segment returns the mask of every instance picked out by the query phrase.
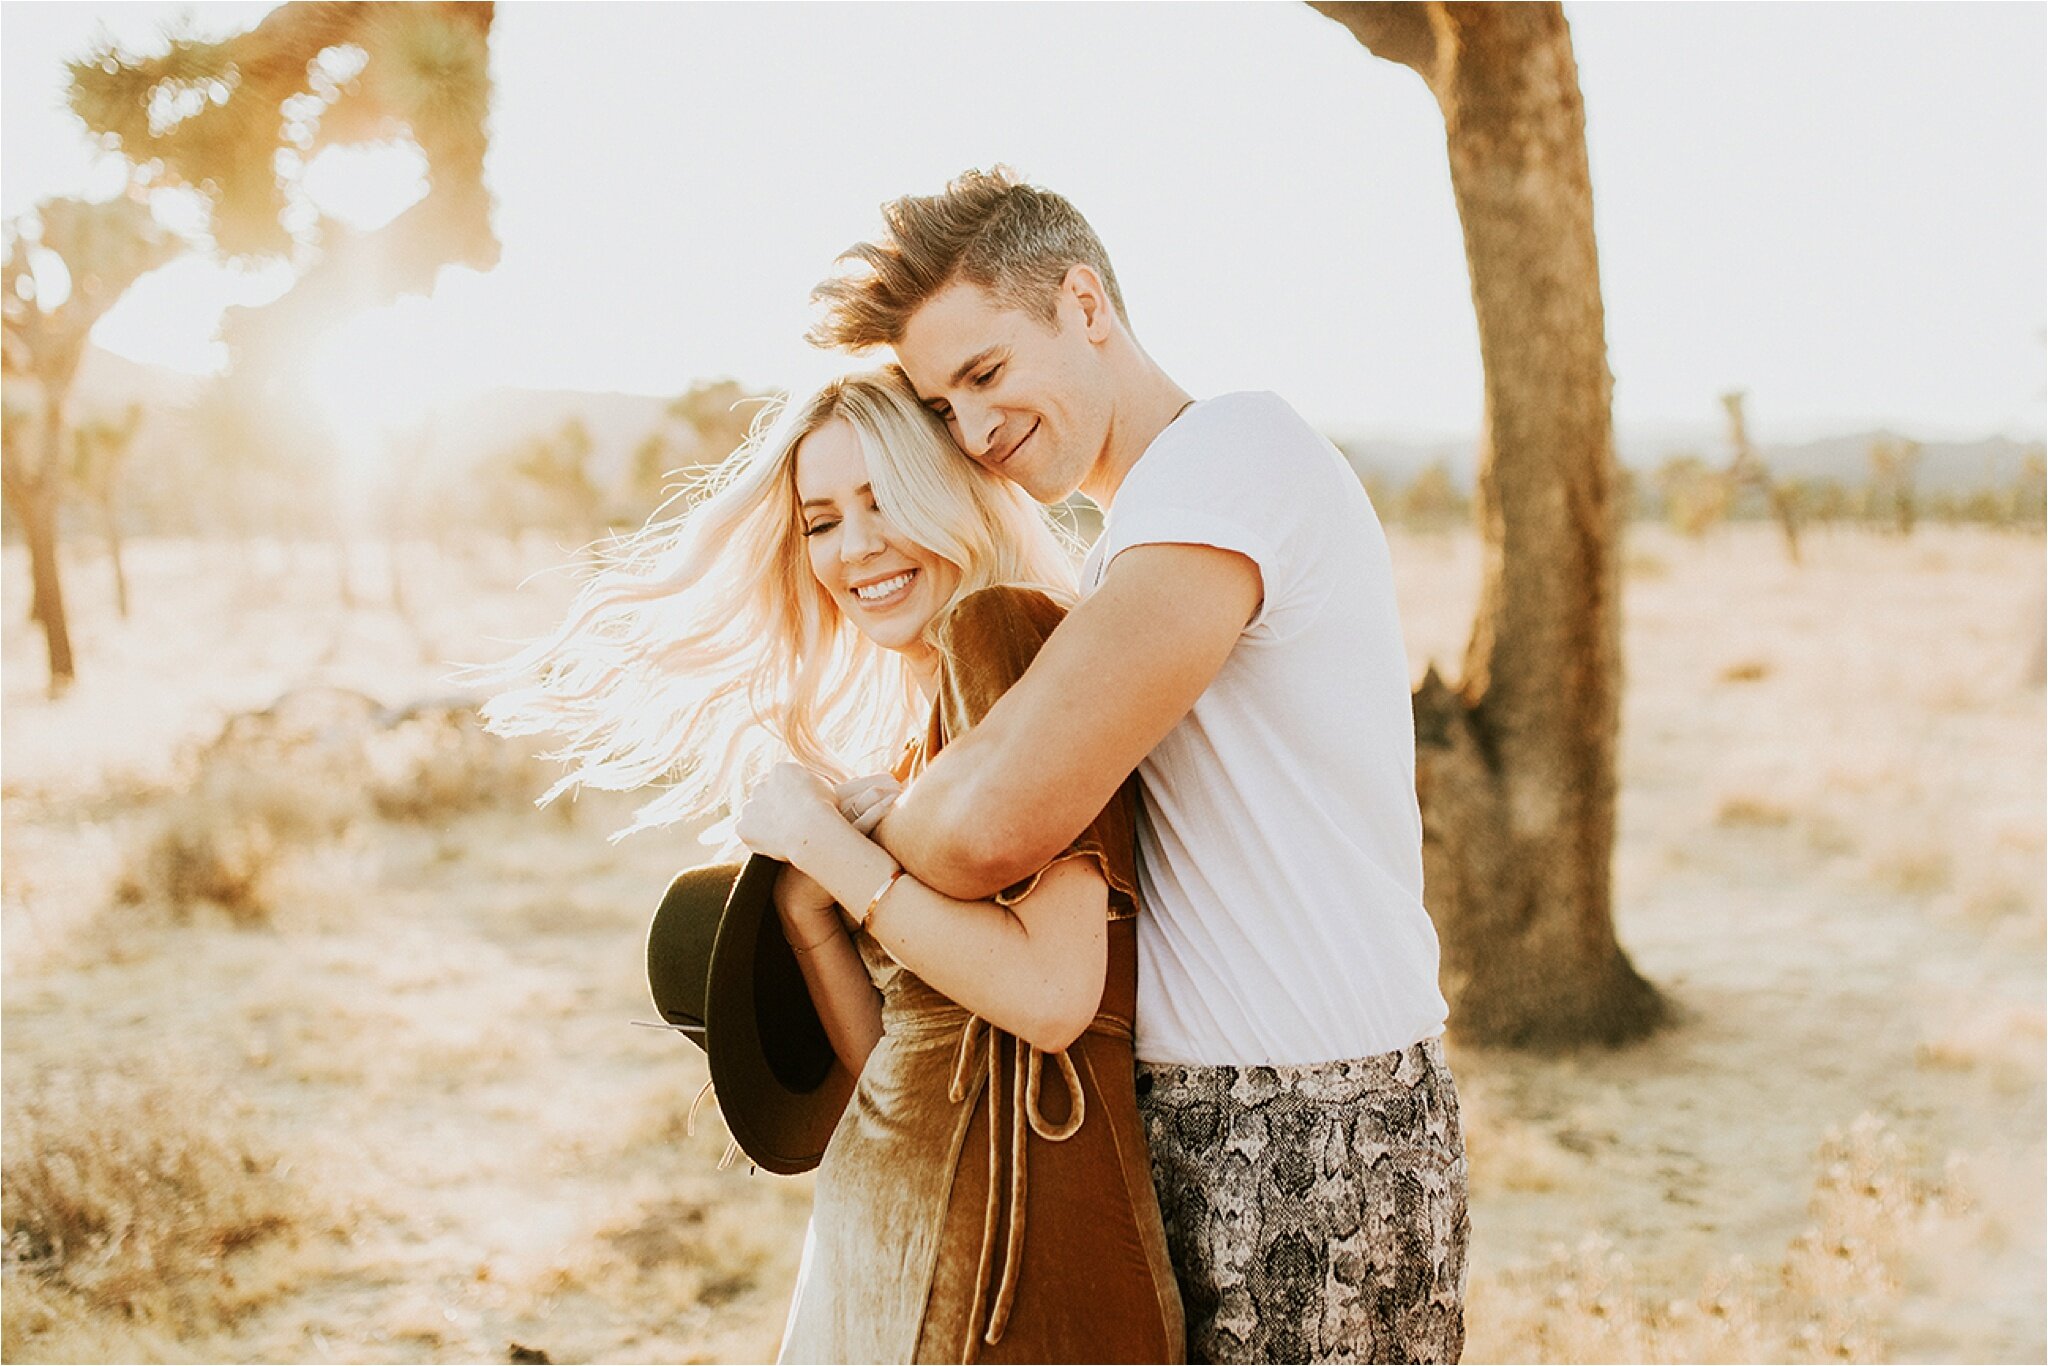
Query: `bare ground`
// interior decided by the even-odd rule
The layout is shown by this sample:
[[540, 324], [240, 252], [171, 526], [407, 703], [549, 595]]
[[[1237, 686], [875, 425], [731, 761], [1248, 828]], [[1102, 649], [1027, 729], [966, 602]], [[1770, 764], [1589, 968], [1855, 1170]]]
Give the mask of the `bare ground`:
[[[667, 876], [703, 851], [685, 832], [605, 842], [627, 811], [617, 799], [537, 814], [523, 804], [539, 771], [512, 761], [473, 770], [482, 802], [457, 801], [421, 766], [374, 779], [444, 796], [366, 805], [352, 771], [244, 763], [239, 785], [204, 780], [196, 749], [230, 716], [315, 685], [359, 689], [390, 705], [448, 693], [447, 668], [542, 627], [568, 591], [559, 575], [516, 587], [551, 551], [405, 549], [397, 612], [383, 552], [360, 552], [345, 606], [328, 549], [151, 543], [133, 551], [137, 620], [114, 620], [99, 561], [70, 565], [83, 682], [58, 702], [44, 698], [40, 640], [26, 628], [26, 566], [10, 549], [4, 585], [4, 853], [0, 873], [7, 1188], [6, 1359], [508, 1360], [516, 1344], [567, 1360], [762, 1360], [772, 1355], [795, 1266], [808, 1185], [717, 1167], [725, 1137], [714, 1115], [683, 1131], [704, 1068], [686, 1044], [627, 1022], [648, 1016], [638, 954], [645, 919]], [[2023, 683], [2044, 582], [2041, 540], [1934, 527], [1906, 539], [1822, 533], [1793, 569], [1766, 528], [1734, 527], [1694, 542], [1648, 527], [1630, 533], [1622, 830], [1615, 868], [1622, 942], [1679, 1007], [1679, 1023], [1635, 1049], [1548, 1058], [1455, 1051], [1468, 1111], [1475, 1185], [1469, 1360], [2043, 1359], [2044, 724], [2042, 692]], [[1477, 545], [1467, 536], [1400, 536], [1395, 547], [1413, 662], [1457, 660], [1476, 589]], [[163, 834], [179, 821], [253, 832], [222, 905], [168, 906]], [[138, 1129], [159, 1135], [154, 1184], [120, 1186]], [[250, 1187], [235, 1207], [174, 1194], [185, 1170], [211, 1172], [205, 1191]], [[26, 1234], [61, 1215], [79, 1232], [61, 1254]]]

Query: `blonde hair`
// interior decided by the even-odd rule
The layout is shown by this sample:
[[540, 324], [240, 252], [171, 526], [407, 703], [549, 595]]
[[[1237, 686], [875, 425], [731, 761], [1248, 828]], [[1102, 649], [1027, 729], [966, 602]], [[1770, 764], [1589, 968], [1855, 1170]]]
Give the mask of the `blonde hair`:
[[885, 232], [880, 241], [857, 243], [837, 259], [853, 267], [815, 287], [811, 298], [826, 305], [825, 313], [806, 335], [814, 345], [858, 351], [898, 342], [916, 309], [958, 279], [986, 288], [1004, 303], [1052, 323], [1059, 288], [1074, 264], [1087, 264], [1099, 275], [1119, 317], [1129, 324], [1120, 290], [1104, 246], [1084, 217], [1063, 196], [1021, 182], [1007, 166], [998, 165], [989, 171], [969, 170], [954, 179], [938, 195], [901, 197], [882, 206]]
[[894, 368], [841, 376], [806, 399], [763, 412], [745, 443], [692, 490], [682, 511], [659, 510], [642, 529], [599, 550], [594, 571], [555, 632], [480, 676], [485, 680], [534, 679], [487, 702], [484, 719], [496, 734], [562, 736], [549, 757], [570, 766], [541, 803], [582, 786], [624, 792], [660, 782], [665, 790], [637, 810], [627, 832], [733, 809], [770, 765], [791, 758], [838, 780], [888, 767], [897, 747], [923, 723], [904, 659], [862, 636], [813, 577], [803, 544], [795, 483], [796, 450], [806, 437], [834, 419], [848, 422], [859, 438], [877, 505], [906, 537], [960, 570], [959, 584], [926, 633], [966, 594], [1003, 583], [1030, 583], [1072, 601], [1073, 550], [1041, 508], [1014, 485], [965, 459]]

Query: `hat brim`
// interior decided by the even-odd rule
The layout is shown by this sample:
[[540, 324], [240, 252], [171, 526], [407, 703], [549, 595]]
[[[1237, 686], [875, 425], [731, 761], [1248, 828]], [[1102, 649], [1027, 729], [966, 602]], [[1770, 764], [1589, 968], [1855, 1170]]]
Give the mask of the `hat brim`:
[[786, 1176], [816, 1168], [851, 1092], [853, 1079], [837, 1060], [773, 903], [774, 885], [784, 863], [755, 854], [738, 873], [718, 924], [705, 992], [705, 1035], [713, 1085], [725, 1123], [743, 1152], [757, 1167]]
[[700, 1048], [708, 1051], [705, 1027], [705, 998], [716, 931], [743, 864], [737, 862], [700, 865], [675, 875], [649, 925], [646, 946], [646, 963], [651, 997], [662, 1020]]

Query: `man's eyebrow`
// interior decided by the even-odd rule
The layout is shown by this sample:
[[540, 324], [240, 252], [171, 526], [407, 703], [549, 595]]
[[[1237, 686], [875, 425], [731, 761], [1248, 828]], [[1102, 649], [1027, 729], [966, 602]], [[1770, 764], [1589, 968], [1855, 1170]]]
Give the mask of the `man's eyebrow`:
[[954, 371], [949, 380], [950, 384], [957, 385], [963, 382], [971, 373], [980, 368], [993, 358], [1000, 347], [990, 346], [972, 356], [964, 362]]

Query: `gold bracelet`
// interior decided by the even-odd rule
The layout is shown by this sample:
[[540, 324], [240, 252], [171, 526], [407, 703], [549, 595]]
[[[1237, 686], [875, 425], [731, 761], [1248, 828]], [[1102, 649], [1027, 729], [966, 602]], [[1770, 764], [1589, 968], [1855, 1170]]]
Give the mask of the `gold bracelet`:
[[859, 922], [864, 928], [868, 923], [870, 918], [882, 901], [900, 879], [906, 876], [906, 870], [899, 866], [884, 882], [869, 902], [859, 918]]
[[829, 931], [827, 935], [810, 944], [802, 945], [791, 944], [794, 954], [802, 955], [807, 954], [825, 946], [840, 935]]

